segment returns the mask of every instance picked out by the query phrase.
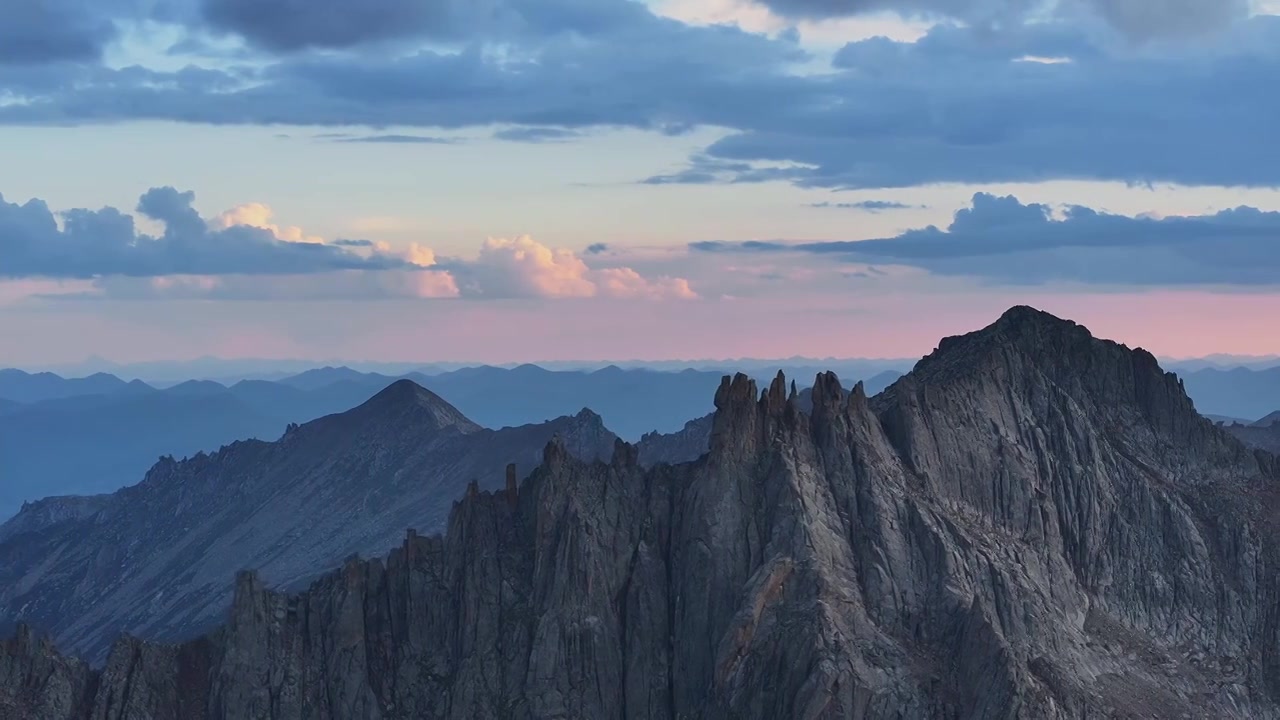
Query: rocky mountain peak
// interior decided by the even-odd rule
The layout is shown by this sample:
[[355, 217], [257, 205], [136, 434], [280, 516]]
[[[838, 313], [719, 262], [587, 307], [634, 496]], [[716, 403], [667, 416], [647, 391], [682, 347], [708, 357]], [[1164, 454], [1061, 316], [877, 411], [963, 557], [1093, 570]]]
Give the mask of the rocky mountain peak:
[[1125, 425], [1141, 422], [1167, 442], [1189, 447], [1204, 443], [1215, 444], [1218, 436], [1196, 411], [1176, 374], [1164, 372], [1151, 352], [1094, 337], [1085, 327], [1030, 307], [1018, 306], [1004, 313], [996, 322], [974, 333], [946, 338], [910, 372], [874, 401], [879, 414], [894, 416], [906, 405], [929, 402], [943, 392], [990, 398], [993, 403], [1003, 402], [994, 395], [1016, 393], [1029, 410], [1069, 402], [1062, 412], [1094, 414], [1096, 421]]
[[357, 408], [337, 416], [359, 423], [375, 422], [381, 424], [394, 423], [435, 430], [451, 428], [464, 433], [479, 431], [480, 427], [442, 398], [411, 380], [403, 379], [392, 383]]
[[[1275, 681], [1280, 589], [1275, 469], [1212, 426], [1188, 419], [1185, 393], [1146, 353], [1092, 338], [1084, 328], [1018, 307], [987, 329], [944, 342], [909, 375], [873, 399], [859, 386], [846, 395], [830, 372], [816, 377], [807, 416], [778, 376], [762, 394], [745, 374], [725, 379], [716, 393], [710, 456], [696, 462], [645, 468], [634, 463], [631, 446], [615, 442], [611, 464], [572, 457], [558, 435], [520, 487], [472, 484], [455, 505], [443, 537], [409, 537], [384, 559], [349, 560], [298, 595], [288, 596], [247, 575], [240, 577], [228, 625], [179, 647], [120, 640], [102, 673], [85, 680], [61, 657], [26, 640], [0, 649], [0, 707], [43, 718], [211, 717], [471, 718], [512, 716], [728, 720], [874, 718], [1280, 718], [1280, 690]], [[91, 712], [70, 712], [80, 687], [94, 687]], [[20, 695], [35, 687], [70, 688], [50, 699]]]

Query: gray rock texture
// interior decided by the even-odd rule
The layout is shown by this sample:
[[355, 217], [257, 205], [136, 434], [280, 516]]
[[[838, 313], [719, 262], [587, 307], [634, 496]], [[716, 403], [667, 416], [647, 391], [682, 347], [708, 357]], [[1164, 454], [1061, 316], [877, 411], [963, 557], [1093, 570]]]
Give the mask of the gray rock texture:
[[761, 394], [747, 377], [726, 378], [717, 394], [708, 454], [693, 463], [642, 467], [635, 448], [618, 442], [608, 463], [579, 461], [561, 441], [547, 445], [542, 463], [521, 485], [490, 492], [473, 486], [454, 507], [443, 536], [409, 536], [386, 559], [352, 560], [296, 595], [273, 591], [254, 573], [239, 574], [228, 624], [204, 637], [176, 646], [120, 638], [101, 673], [65, 658], [24, 630], [0, 649], [0, 718], [291, 718], [742, 718], [1280, 718], [1280, 582], [1276, 459], [1247, 447], [1196, 413], [1176, 377], [1161, 371], [1151, 354], [1092, 338], [1086, 329], [1027, 308], [1015, 308], [982, 332], [945, 340], [908, 375], [874, 399], [857, 387], [845, 397], [834, 375], [818, 376], [806, 414], [781, 376]]
[[681, 430], [674, 433], [664, 434], [653, 432], [645, 434], [635, 446], [642, 465], [649, 466], [663, 462], [671, 464], [696, 460], [708, 452], [711, 432], [714, 422], [714, 413], [687, 422]]
[[1261, 421], [1249, 425], [1238, 423], [1223, 423], [1219, 426], [1249, 447], [1266, 451], [1275, 454], [1280, 454], [1280, 415], [1273, 419], [1269, 416]]
[[509, 462], [529, 470], [540, 461], [544, 446], [557, 435], [573, 454], [589, 459], [610, 456], [615, 438], [589, 410], [547, 423], [494, 431], [480, 428], [435, 395], [408, 381], [399, 381], [351, 411], [292, 427], [278, 442], [244, 441], [181, 462], [164, 457], [139, 484], [107, 496], [51, 499], [32, 504], [0, 529], [0, 622], [24, 622], [52, 634], [60, 647], [100, 664], [122, 631], [152, 640], [183, 640], [222, 623], [231, 599], [230, 579], [239, 569], [256, 569], [272, 588], [301, 588], [354, 553], [381, 555], [400, 544], [406, 528], [443, 529], [453, 500], [474, 480], [491, 489], [503, 487], [503, 470]]
[[108, 505], [111, 499], [111, 495], [94, 495], [92, 496], [57, 496], [23, 504], [21, 512], [0, 526], [0, 543], [17, 535], [39, 532], [54, 525], [91, 516]]

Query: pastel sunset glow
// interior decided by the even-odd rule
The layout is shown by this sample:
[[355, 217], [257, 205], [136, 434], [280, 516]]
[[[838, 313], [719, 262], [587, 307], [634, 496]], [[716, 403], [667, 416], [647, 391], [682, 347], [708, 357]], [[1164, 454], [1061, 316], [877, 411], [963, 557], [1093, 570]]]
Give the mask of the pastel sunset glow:
[[69, 365], [95, 354], [118, 362], [222, 358], [509, 362], [824, 357], [911, 358], [929, 352], [941, 337], [980, 328], [1013, 304], [1029, 304], [1082, 323], [1098, 334], [1169, 357], [1280, 354], [1280, 140], [1274, 79], [1280, 71], [1280, 12], [1275, 3], [1235, 0], [1129, 3], [1084, 0], [880, 3], [797, 0], [499, 0], [484, 14], [467, 2], [318, 2], [330, 11], [297, 15], [300, 4], [278, 0], [161, 0], [157, 2], [60, 0], [39, 14], [0, 8], [0, 310], [0, 366]]

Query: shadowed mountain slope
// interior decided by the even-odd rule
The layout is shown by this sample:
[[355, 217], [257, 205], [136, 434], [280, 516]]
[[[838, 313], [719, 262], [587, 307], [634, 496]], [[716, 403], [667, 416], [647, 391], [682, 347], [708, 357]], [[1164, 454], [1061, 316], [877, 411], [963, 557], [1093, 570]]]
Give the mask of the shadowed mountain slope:
[[1237, 422], [1221, 422], [1220, 426], [1226, 431], [1250, 447], [1280, 455], [1280, 412], [1275, 412], [1253, 423]]
[[[140, 382], [126, 383], [108, 375], [69, 381], [50, 374], [32, 375], [11, 370], [0, 376], [0, 390], [8, 377], [11, 391], [35, 401], [28, 405], [0, 399], [0, 521], [17, 512], [23, 503], [48, 496], [105, 494], [138, 481], [160, 455], [183, 457], [245, 439], [275, 440], [289, 423], [299, 423], [352, 408], [395, 382], [397, 378], [343, 368], [323, 368], [274, 382], [247, 379], [228, 387], [209, 381], [188, 381], [159, 391]], [[589, 407], [606, 419], [607, 426], [627, 437], [638, 437], [646, 431], [677, 431], [688, 420], [711, 411], [710, 399], [722, 374], [691, 371], [672, 373], [608, 368], [593, 372], [553, 372], [529, 365], [511, 369], [480, 367], [434, 376], [414, 374], [406, 378], [429, 388], [480, 425], [496, 428], [548, 421]], [[897, 376], [882, 375], [879, 382]]]
[[352, 560], [296, 596], [272, 591], [254, 573], [239, 574], [229, 622], [203, 638], [173, 647], [121, 638], [99, 674], [22, 630], [0, 649], [0, 707], [39, 718], [709, 718], [883, 718], [1280, 717], [1280, 582], [1276, 459], [1246, 447], [1196, 413], [1176, 377], [1161, 371], [1151, 354], [1094, 338], [1083, 328], [1028, 308], [1015, 308], [980, 332], [945, 340], [910, 373], [872, 400], [859, 386], [846, 396], [833, 374], [817, 377], [808, 414], [781, 376], [761, 394], [746, 376], [725, 379], [716, 394], [709, 452], [697, 462], [642, 468], [634, 447], [618, 443], [609, 463], [581, 461], [559, 441], [546, 447], [542, 463], [519, 488], [469, 493], [455, 505], [443, 537], [409, 537], [384, 560]]
[[501, 487], [507, 462], [529, 469], [539, 461], [543, 447], [557, 435], [577, 454], [589, 459], [611, 452], [614, 437], [590, 411], [542, 424], [494, 431], [480, 428], [432, 393], [408, 381], [398, 381], [356, 409], [290, 428], [278, 442], [244, 441], [180, 462], [164, 457], [138, 485], [70, 506], [72, 499], [53, 499], [29, 506], [0, 533], [0, 619], [27, 621], [53, 632], [63, 646], [99, 659], [121, 630], [156, 639], [183, 638], [216, 624], [224, 615], [231, 594], [226, 579], [242, 568], [259, 569], [274, 586], [291, 587], [314, 577], [353, 553], [382, 554], [398, 543], [407, 527], [442, 528], [450, 505], [472, 480]]

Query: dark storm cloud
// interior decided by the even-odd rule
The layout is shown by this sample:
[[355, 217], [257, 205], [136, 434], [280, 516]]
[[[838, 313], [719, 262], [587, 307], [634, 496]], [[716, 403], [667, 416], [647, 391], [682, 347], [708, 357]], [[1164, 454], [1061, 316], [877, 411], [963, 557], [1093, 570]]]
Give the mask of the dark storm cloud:
[[136, 212], [164, 224], [164, 233], [157, 238], [138, 231], [132, 216], [110, 207], [98, 210], [76, 209], [56, 214], [42, 201], [34, 198], [21, 205], [0, 200], [0, 277], [89, 278], [103, 276], [149, 277], [176, 274], [210, 275], [233, 274], [302, 274], [344, 269], [383, 269], [408, 267], [402, 259], [378, 255], [366, 259], [336, 246], [279, 241], [269, 230], [246, 226], [212, 230], [193, 208], [194, 194], [166, 187], [149, 189], [139, 200]]
[[1280, 214], [1243, 206], [1211, 215], [1157, 219], [1114, 215], [1079, 206], [1066, 207], [1062, 218], [1054, 217], [1048, 205], [1020, 203], [1014, 196], [999, 197], [980, 193], [975, 195], [971, 207], [959, 210], [946, 230], [933, 227], [908, 231], [896, 237], [870, 240], [793, 243], [774, 241], [692, 243], [690, 249], [701, 252], [796, 252], [843, 258], [852, 262], [909, 265], [940, 274], [969, 276], [1013, 284], [1057, 281], [1126, 285], [1187, 284], [1280, 285]]

